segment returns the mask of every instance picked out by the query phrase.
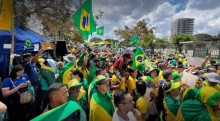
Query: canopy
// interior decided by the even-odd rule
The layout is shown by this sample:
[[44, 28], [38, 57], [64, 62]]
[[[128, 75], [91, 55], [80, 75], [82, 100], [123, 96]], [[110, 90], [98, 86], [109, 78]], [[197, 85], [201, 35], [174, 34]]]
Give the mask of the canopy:
[[[31, 52], [38, 51], [38, 50], [40, 47], [39, 43], [42, 42], [52, 42], [54, 41], [44, 38], [41, 36], [31, 31], [26, 30], [20, 27], [21, 26], [16, 26], [14, 29], [14, 53], [20, 53]], [[12, 32], [10, 31], [0, 31], [0, 54], [10, 54], [10, 46], [12, 39]], [[25, 48], [26, 39], [27, 40], [31, 40], [32, 44], [29, 48]]]
[[[23, 53], [30, 53], [36, 51], [38, 51], [40, 47], [40, 42], [52, 42], [54, 41], [44, 38], [41, 36], [31, 31], [29, 31], [24, 29], [19, 26], [15, 26], [14, 31], [14, 53], [18, 54]], [[12, 39], [12, 32], [10, 31], [2, 31], [1, 29], [0, 34], [0, 67], [2, 67], [2, 69], [0, 69], [0, 75], [2, 78], [7, 77], [9, 70], [8, 72], [9, 62], [9, 58], [11, 46], [10, 46]], [[28, 41], [32, 43], [31, 45], [30, 43], [28, 48], [24, 45], [26, 45], [26, 40], [30, 40]]]

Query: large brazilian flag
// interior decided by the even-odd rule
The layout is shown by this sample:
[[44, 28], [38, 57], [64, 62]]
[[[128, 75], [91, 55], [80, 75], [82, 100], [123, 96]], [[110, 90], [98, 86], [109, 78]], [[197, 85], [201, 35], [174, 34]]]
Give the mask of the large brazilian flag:
[[92, 98], [90, 102], [90, 112], [89, 121], [112, 121], [112, 117], [114, 112], [114, 106], [112, 102], [111, 96], [107, 92], [104, 96], [101, 92], [100, 93], [97, 89], [94, 94], [93, 93]]

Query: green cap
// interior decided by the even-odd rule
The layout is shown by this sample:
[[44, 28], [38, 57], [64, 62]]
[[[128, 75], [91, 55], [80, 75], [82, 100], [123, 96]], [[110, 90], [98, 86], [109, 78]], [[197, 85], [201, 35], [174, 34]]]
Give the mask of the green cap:
[[183, 77], [183, 75], [175, 73], [172, 74], [173, 80], [175, 80], [179, 79]]
[[142, 76], [142, 80], [147, 82], [151, 82], [152, 80], [153, 79], [149, 76]]

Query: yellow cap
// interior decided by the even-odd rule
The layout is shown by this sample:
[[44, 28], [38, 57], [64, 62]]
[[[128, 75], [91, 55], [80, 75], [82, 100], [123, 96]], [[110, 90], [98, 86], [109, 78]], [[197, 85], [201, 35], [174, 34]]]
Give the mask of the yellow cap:
[[171, 87], [167, 90], [165, 90], [165, 92], [169, 92], [180, 87], [181, 83], [180, 85], [180, 82], [175, 82], [177, 83], [171, 83]]
[[102, 81], [106, 79], [106, 77], [102, 75], [98, 75], [95, 80], [95, 83], [98, 84], [102, 82]]
[[68, 84], [68, 89], [70, 89], [72, 87], [77, 87], [82, 86], [82, 83], [79, 83], [77, 79], [72, 79], [74, 80], [70, 80]]

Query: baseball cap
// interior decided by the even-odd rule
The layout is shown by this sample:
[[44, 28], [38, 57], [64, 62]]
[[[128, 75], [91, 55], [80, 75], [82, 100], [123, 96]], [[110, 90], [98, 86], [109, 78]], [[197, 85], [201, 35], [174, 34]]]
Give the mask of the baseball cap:
[[73, 62], [74, 60], [74, 56], [71, 54], [67, 54], [69, 55], [63, 56], [63, 59], [68, 62]]
[[220, 76], [216, 73], [212, 72], [208, 74], [207, 77], [208, 81], [211, 82], [215, 82], [219, 84], [220, 84]]
[[106, 79], [108, 79], [106, 77], [102, 75], [98, 75], [95, 80], [95, 82], [94, 80], [95, 84], [99, 84]]
[[183, 77], [183, 75], [175, 73], [172, 74], [173, 80], [176, 80]]
[[70, 89], [72, 87], [77, 87], [82, 86], [82, 83], [79, 83], [77, 79], [72, 79], [74, 80], [70, 80], [68, 84], [68, 89]]
[[167, 90], [165, 90], [165, 92], [169, 92], [180, 87], [181, 83], [180, 85], [180, 82], [175, 82], [177, 83], [171, 83], [171, 85], [169, 89]]

